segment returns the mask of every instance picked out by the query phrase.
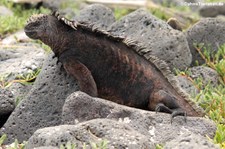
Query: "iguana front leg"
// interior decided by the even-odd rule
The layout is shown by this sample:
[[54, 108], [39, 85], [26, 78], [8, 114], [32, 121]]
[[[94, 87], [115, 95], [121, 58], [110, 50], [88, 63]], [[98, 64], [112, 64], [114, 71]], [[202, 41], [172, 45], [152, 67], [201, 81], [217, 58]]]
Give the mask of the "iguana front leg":
[[168, 93], [162, 90], [160, 90], [154, 93], [153, 94], [150, 99], [149, 106], [149, 107], [151, 110], [155, 110], [157, 112], [162, 112], [171, 113], [171, 122], [172, 124], [172, 119], [177, 116], [182, 115], [180, 116], [184, 116], [186, 122], [186, 115], [187, 115], [185, 111], [180, 107], [176, 101], [175, 97], [172, 96]]
[[67, 73], [71, 75], [76, 79], [77, 79], [80, 90], [90, 95], [90, 96], [97, 97], [97, 87], [93, 77], [90, 71], [85, 65], [80, 62], [76, 60], [71, 57], [72, 58], [67, 58], [67, 60], [62, 62], [63, 64], [63, 66]]

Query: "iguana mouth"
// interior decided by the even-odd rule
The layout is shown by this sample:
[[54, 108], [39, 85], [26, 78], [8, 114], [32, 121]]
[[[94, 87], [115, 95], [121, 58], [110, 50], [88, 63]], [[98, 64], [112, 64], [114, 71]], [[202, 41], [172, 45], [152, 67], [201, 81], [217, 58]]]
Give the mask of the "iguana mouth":
[[33, 31], [28, 31], [24, 30], [27, 36], [34, 39], [37, 39], [37, 33]]
[[33, 39], [38, 39], [38, 37], [36, 31], [35, 31], [28, 29], [24, 28], [24, 31], [27, 36]]

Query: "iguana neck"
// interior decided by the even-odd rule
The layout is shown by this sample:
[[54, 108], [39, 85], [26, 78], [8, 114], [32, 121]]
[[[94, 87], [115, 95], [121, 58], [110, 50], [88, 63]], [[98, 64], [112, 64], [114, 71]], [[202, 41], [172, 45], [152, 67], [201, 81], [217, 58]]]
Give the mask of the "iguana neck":
[[69, 38], [68, 40], [68, 35], [70, 34], [69, 30], [73, 30], [67, 27], [64, 26], [66, 25], [60, 24], [59, 23], [55, 26], [57, 27], [53, 27], [49, 28], [50, 32], [49, 31], [47, 35], [42, 37], [40, 40], [51, 48], [56, 55], [60, 55], [63, 51], [63, 49], [66, 49], [64, 48], [69, 46], [68, 45], [70, 42]]

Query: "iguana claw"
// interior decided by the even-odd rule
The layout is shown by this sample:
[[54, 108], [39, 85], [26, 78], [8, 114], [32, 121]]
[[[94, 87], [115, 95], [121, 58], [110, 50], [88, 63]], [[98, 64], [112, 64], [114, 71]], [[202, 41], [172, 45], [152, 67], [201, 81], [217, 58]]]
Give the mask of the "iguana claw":
[[158, 103], [160, 104], [157, 104], [155, 109], [156, 113], [159, 112], [163, 112], [172, 113], [173, 111], [162, 103]]
[[187, 113], [184, 111], [179, 109], [175, 109], [175, 111], [174, 109], [171, 115], [171, 125], [172, 123], [172, 119], [177, 116], [184, 116], [184, 120], [186, 124], [187, 120]]
[[184, 121], [187, 122], [187, 113], [181, 109], [180, 108], [176, 109], [171, 109], [166, 106], [162, 103], [158, 103], [160, 104], [157, 104], [155, 109], [156, 113], [162, 111], [160, 112], [164, 112], [171, 113], [171, 117], [170, 121], [172, 125], [172, 121], [174, 117], [179, 116], [184, 116]]

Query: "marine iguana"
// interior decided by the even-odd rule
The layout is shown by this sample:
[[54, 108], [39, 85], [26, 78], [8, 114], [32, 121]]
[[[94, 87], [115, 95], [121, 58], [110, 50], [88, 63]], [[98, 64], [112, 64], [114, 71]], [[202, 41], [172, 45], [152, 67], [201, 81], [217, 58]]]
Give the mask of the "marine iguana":
[[140, 44], [130, 39], [111, 35], [110, 32], [98, 29], [94, 25], [67, 19], [59, 14], [57, 11], [52, 14], [39, 14], [31, 16], [28, 20], [24, 29], [27, 36], [33, 39], [38, 39], [50, 46], [55, 55], [62, 64], [67, 73], [71, 75], [77, 79], [80, 90], [92, 96], [97, 96], [120, 104], [152, 111], [171, 113], [171, 119], [177, 115], [190, 116], [204, 116], [204, 111], [193, 102], [186, 93], [182, 91], [166, 63], [156, 57], [152, 56], [147, 48], [140, 46]]

